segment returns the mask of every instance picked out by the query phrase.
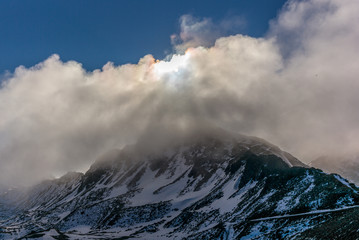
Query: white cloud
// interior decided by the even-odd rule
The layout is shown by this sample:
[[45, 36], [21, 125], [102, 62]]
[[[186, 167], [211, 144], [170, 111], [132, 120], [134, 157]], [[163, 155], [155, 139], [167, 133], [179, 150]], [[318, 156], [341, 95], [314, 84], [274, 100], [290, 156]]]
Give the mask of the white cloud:
[[152, 56], [146, 56], [136, 64], [118, 66], [108, 63], [100, 70], [86, 72], [78, 62], [63, 62], [55, 55], [30, 69], [19, 67], [0, 89], [0, 159], [2, 167], [0, 171], [0, 181], [30, 183], [52, 174], [77, 169], [85, 169], [99, 156], [108, 150], [141, 140], [148, 148], [157, 147], [182, 136], [214, 126], [266, 138], [305, 160], [324, 153], [337, 153], [356, 150], [359, 134], [358, 90], [359, 62], [359, 30], [358, 26], [359, 2], [355, 0], [310, 0], [304, 1], [289, 1], [276, 20], [272, 22], [270, 32], [266, 38], [254, 38], [238, 35], [216, 39], [214, 46], [203, 41], [212, 23], [209, 19], [191, 22], [184, 16], [180, 47], [193, 47], [183, 56], [176, 55], [167, 63], [156, 63]]

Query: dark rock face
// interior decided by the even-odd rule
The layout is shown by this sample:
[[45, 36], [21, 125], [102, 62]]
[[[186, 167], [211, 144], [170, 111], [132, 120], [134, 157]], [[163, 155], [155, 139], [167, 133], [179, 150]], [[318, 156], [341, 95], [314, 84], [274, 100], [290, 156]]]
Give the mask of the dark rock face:
[[[307, 168], [291, 155], [260, 139], [240, 136], [223, 139], [208, 138], [183, 146], [172, 148], [162, 153], [144, 157], [139, 160], [132, 156], [130, 151], [118, 152], [105, 161], [97, 161], [86, 174], [70, 173], [59, 179], [45, 182], [31, 188], [27, 192], [11, 196], [3, 193], [0, 207], [7, 208], [6, 214], [1, 208], [0, 238], [9, 239], [39, 236], [54, 236], [54, 238], [85, 239], [100, 237], [107, 239], [117, 238], [158, 239], [285, 239], [295, 238], [303, 239], [307, 237], [322, 239], [329, 234], [319, 232], [328, 228], [333, 229], [330, 234], [341, 237], [358, 237], [353, 225], [347, 218], [351, 217], [353, 222], [358, 221], [356, 205], [359, 201], [358, 189], [337, 175], [330, 175], [313, 168]], [[347, 236], [345, 231], [332, 227], [338, 223], [337, 217], [347, 222], [352, 231]]]

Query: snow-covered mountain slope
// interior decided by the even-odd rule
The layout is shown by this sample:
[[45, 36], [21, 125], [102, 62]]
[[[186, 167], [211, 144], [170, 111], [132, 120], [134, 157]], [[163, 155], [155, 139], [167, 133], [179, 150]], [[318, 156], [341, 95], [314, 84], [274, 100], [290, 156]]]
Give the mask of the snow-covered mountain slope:
[[78, 239], [119, 238], [150, 239], [258, 239], [276, 235], [285, 238], [291, 236], [305, 236], [306, 232], [331, 222], [330, 215], [354, 210], [359, 202], [358, 188], [336, 175], [329, 175], [317, 169], [309, 168], [289, 154], [260, 139], [243, 136], [227, 136], [224, 138], [204, 137], [183, 145], [169, 148], [160, 153], [140, 154], [135, 146], [119, 151], [115, 150], [93, 164], [85, 174], [70, 173], [59, 179], [44, 182], [29, 189], [24, 193], [12, 194], [3, 194], [1, 203], [11, 212], [3, 215], [0, 224], [0, 238], [8, 239], [48, 237]]

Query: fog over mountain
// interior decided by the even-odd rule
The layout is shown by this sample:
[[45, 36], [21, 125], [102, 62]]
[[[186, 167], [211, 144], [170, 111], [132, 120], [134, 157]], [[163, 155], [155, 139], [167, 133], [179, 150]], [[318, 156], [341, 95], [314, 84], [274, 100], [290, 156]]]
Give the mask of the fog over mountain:
[[203, 28], [192, 27], [206, 20], [181, 21], [183, 36], [174, 48], [191, 47], [183, 54], [179, 53], [168, 57], [167, 61], [157, 61], [150, 55], [144, 56], [138, 63], [118, 66], [108, 63], [100, 70], [88, 72], [76, 61], [64, 62], [55, 54], [32, 68], [19, 67], [4, 79], [0, 91], [0, 163], [0, 182], [12, 184], [30, 184], [51, 175], [58, 175], [70, 170], [86, 170], [94, 160], [109, 150], [140, 141], [149, 149], [157, 149], [169, 143], [174, 143], [219, 127], [227, 130], [260, 137], [268, 140], [306, 162], [324, 154], [337, 154], [356, 151], [359, 140], [359, 96], [357, 92], [359, 88], [359, 44], [359, 2], [355, 0], [309, 0], [305, 1], [289, 1], [271, 24], [267, 36], [263, 38], [236, 35], [219, 38], [209, 47], [207, 41], [201, 41], [201, 37], [208, 39], [208, 32], [202, 33]]

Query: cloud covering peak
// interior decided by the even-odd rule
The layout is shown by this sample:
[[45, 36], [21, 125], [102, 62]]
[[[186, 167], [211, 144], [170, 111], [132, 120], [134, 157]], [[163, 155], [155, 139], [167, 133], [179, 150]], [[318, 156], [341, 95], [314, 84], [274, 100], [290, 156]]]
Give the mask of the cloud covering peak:
[[266, 38], [256, 38], [240, 35], [218, 38], [212, 46], [191, 45], [197, 39], [191, 29], [189, 38], [183, 36], [180, 48], [189, 43], [187, 53], [170, 56], [167, 61], [157, 61], [150, 55], [143, 57], [138, 63], [118, 66], [108, 63], [100, 70], [86, 72], [79, 63], [73, 61], [63, 62], [56, 54], [32, 68], [18, 67], [13, 74], [3, 81], [0, 91], [0, 159], [2, 167], [0, 171], [0, 181], [7, 182], [29, 183], [56, 174], [75, 169], [85, 169], [98, 157], [109, 150], [140, 141], [146, 141], [154, 147], [160, 143], [215, 127], [265, 138], [306, 161], [328, 152], [338, 153], [357, 150], [359, 139], [359, 96], [356, 91], [359, 87], [359, 54], [359, 2], [355, 0], [309, 0], [305, 1], [289, 1], [273, 23]]

